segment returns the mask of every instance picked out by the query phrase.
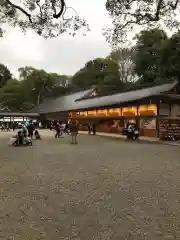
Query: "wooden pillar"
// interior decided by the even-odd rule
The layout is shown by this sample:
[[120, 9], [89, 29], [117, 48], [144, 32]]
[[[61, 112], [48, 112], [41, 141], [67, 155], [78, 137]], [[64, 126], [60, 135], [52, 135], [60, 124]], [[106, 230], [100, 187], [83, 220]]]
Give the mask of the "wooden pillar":
[[138, 113], [139, 109], [139, 105], [137, 106], [136, 115], [136, 124], [139, 130], [140, 128], [140, 124], [139, 121], [140, 123], [139, 118], [139, 114]]
[[159, 120], [160, 114], [159, 116], [160, 112], [159, 110], [160, 106], [160, 101], [158, 101], [157, 106], [157, 110], [156, 123], [156, 135], [158, 139], [160, 136], [159, 128], [159, 124], [160, 118]]
[[169, 116], [171, 116], [172, 112], [172, 104], [169, 104]]

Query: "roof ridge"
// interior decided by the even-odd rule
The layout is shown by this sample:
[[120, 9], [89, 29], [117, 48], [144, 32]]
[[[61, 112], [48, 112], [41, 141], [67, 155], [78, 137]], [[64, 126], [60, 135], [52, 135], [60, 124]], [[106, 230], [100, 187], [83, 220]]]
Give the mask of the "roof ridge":
[[101, 94], [103, 95], [100, 94], [96, 96], [93, 96], [85, 98], [78, 99], [75, 101], [79, 101], [89, 99], [102, 98], [100, 97], [112, 96], [118, 94], [130, 92], [136, 92], [134, 91], [145, 89], [152, 88], [165, 85], [172, 83], [176, 83], [179, 81], [175, 80], [170, 80], [172, 81], [168, 81], [164, 83], [157, 83], [156, 86], [154, 82], [153, 84], [151, 83], [152, 84], [141, 85], [136, 87], [132, 87], [128, 89], [124, 89], [121, 91], [114, 91], [108, 94], [103, 94], [105, 95]]

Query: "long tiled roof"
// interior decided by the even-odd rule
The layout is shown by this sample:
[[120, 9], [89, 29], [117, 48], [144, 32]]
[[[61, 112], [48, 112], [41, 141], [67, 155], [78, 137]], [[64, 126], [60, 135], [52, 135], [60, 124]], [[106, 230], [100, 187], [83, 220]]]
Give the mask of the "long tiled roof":
[[14, 117], [12, 116], [17, 117], [37, 117], [39, 115], [36, 111], [36, 113], [24, 112], [25, 113], [21, 112], [11, 112], [7, 111], [9, 112], [0, 112], [0, 116], [6, 117], [4, 116], [10, 117]]
[[48, 100], [41, 104], [40, 108], [40, 112], [43, 113], [59, 112], [63, 111], [93, 108], [104, 107], [131, 102], [145, 98], [153, 96], [155, 96], [168, 92], [176, 86], [178, 82], [174, 80], [174, 82], [164, 84], [156, 86], [141, 89], [137, 90], [120, 93], [115, 94], [106, 96], [92, 98], [76, 101], [77, 99], [81, 99], [84, 95], [88, 94], [88, 93], [93, 90], [88, 90], [72, 94], [65, 96], [60, 97], [52, 100]]
[[40, 106], [40, 112], [43, 113], [57, 112], [70, 110], [68, 109], [71, 108], [77, 99], [79, 99], [92, 92], [92, 89], [88, 89], [83, 91], [74, 93], [68, 95], [57, 97], [59, 98], [52, 99], [48, 99], [43, 102]]

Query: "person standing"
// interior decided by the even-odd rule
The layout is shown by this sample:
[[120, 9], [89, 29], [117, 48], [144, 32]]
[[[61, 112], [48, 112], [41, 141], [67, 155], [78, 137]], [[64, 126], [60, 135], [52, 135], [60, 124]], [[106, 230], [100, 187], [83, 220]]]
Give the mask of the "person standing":
[[34, 125], [31, 120], [30, 123], [27, 127], [29, 136], [32, 140], [33, 139]]
[[13, 131], [15, 131], [16, 127], [15, 121], [14, 123], [13, 121], [12, 126]]
[[52, 131], [53, 127], [53, 125], [51, 121], [50, 120], [49, 127], [50, 131]]
[[92, 129], [90, 124], [88, 124], [88, 133], [90, 136], [91, 132]]
[[96, 135], [96, 124], [94, 122], [92, 126], [93, 135]]
[[78, 125], [76, 121], [72, 121], [70, 124], [71, 139], [71, 144], [77, 144], [77, 139], [78, 129]]

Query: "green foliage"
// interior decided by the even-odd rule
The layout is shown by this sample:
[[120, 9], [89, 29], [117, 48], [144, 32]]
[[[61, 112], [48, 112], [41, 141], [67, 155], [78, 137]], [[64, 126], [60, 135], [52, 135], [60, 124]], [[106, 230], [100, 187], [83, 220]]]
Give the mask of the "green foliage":
[[162, 71], [163, 78], [164, 76], [168, 79], [173, 79], [180, 80], [180, 32], [179, 32], [175, 34], [171, 37], [171, 38], [167, 40], [165, 45], [164, 46], [162, 60], [162, 64], [161, 62], [163, 73]]
[[0, 65], [0, 89], [2, 87], [11, 79], [12, 75], [10, 71], [5, 65], [1, 64]]
[[33, 107], [33, 104], [27, 101], [27, 95], [26, 97], [24, 90], [23, 92], [22, 84], [20, 81], [12, 79], [13, 80], [9, 80], [7, 84], [1, 89], [0, 96], [0, 100], [3, 105], [7, 107], [13, 111], [18, 109], [19, 110], [25, 110]]
[[[85, 20], [80, 18], [76, 11], [72, 8], [69, 8], [66, 5], [66, 0], [46, 0], [42, 1], [38, 0], [37, 1], [33, 0], [29, 0], [17, 1], [17, 6], [13, 0], [0, 0], [0, 36], [2, 36], [3, 32], [2, 28], [7, 26], [20, 27], [23, 32], [25, 32], [29, 29], [34, 31], [38, 34], [46, 38], [50, 38], [55, 37], [66, 32], [73, 36], [75, 35], [78, 30], [81, 30], [84, 35], [89, 28], [89, 27]], [[66, 16], [66, 10], [68, 9], [68, 16]]]
[[68, 85], [70, 80], [70, 77], [66, 75], [60, 75], [56, 73], [50, 73], [50, 75], [53, 79], [54, 78], [55, 85], [58, 86], [64, 87]]
[[154, 83], [152, 82], [161, 81], [165, 81], [164, 77], [162, 77], [163, 73], [164, 66], [162, 64], [163, 54], [164, 48], [168, 39], [166, 33], [162, 30], [157, 29], [153, 29], [151, 30], [145, 30], [140, 32], [136, 37], [137, 43], [135, 49], [134, 61], [135, 63], [135, 70], [140, 80], [139, 80], [141, 84]]
[[108, 85], [110, 86], [109, 80], [113, 81], [112, 85], [119, 86], [120, 82], [121, 84], [118, 67], [117, 63], [116, 63], [110, 59], [108, 59], [98, 58], [93, 60], [86, 63], [84, 67], [85, 68], [80, 69], [71, 79], [71, 83], [81, 89], [86, 89], [93, 86], [94, 85], [98, 87], [100, 89], [102, 89], [106, 84], [107, 78], [108, 80]]
[[55, 97], [66, 93], [71, 89], [60, 85], [65, 78], [67, 80], [68, 77], [64, 75], [59, 75], [55, 73], [48, 73], [45, 71], [40, 69], [36, 69], [31, 67], [24, 67], [19, 69], [19, 73], [20, 81], [14, 80], [9, 80], [5, 86], [1, 89], [1, 93], [0, 101], [3, 106], [7, 106], [12, 110], [25, 110], [30, 109], [34, 106], [36, 106], [43, 101], [46, 97]]
[[132, 32], [137, 30], [137, 27], [145, 28], [150, 27], [150, 28], [161, 27], [165, 26], [171, 30], [174, 29], [176, 32], [179, 27], [179, 18], [178, 18], [180, 6], [179, 1], [175, 0], [163, 1], [165, 0], [120, 0], [106, 0], [106, 8], [108, 12], [113, 19], [113, 28], [107, 29], [104, 33], [107, 38], [107, 40], [113, 44], [117, 44], [124, 41], [127, 41], [127, 33]]

